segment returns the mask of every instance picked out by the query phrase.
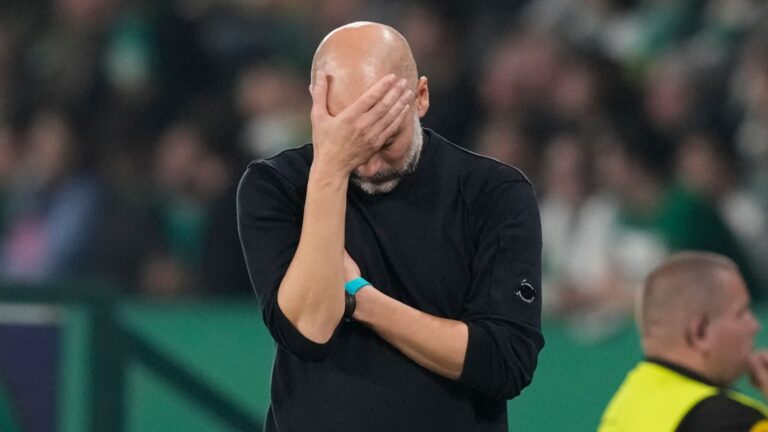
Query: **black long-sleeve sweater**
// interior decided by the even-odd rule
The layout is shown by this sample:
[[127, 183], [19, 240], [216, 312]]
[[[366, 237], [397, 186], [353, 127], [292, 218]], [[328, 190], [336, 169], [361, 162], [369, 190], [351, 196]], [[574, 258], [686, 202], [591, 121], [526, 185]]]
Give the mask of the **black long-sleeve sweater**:
[[261, 305], [264, 321], [277, 345], [272, 381], [272, 402], [267, 415], [267, 431], [507, 431], [506, 400], [515, 397], [531, 381], [544, 340], [540, 332], [541, 229], [537, 204], [531, 183], [518, 170], [462, 149], [425, 128], [423, 149], [418, 168], [388, 194], [369, 195], [350, 184], [346, 220], [346, 248], [361, 268], [363, 276], [385, 294], [432, 315], [463, 321], [469, 326], [469, 337], [463, 371], [457, 382], [442, 377], [418, 365], [360, 323], [342, 321], [327, 344], [317, 344], [304, 337], [287, 319], [277, 304], [277, 290], [295, 252], [300, 235], [312, 149], [311, 144], [250, 165], [242, 179], [238, 194], [238, 218], [240, 234], [250, 276]]

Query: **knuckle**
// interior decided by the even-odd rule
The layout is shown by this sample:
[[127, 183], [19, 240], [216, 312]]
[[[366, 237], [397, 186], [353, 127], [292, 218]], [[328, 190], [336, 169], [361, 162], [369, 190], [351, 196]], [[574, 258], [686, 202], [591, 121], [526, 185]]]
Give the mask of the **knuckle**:
[[368, 95], [367, 100], [368, 104], [374, 104], [383, 97], [383, 93], [382, 95], [380, 91], [375, 91]]
[[364, 142], [368, 144], [370, 146], [375, 144], [377, 137], [369, 131], [365, 131], [363, 135]]
[[349, 128], [354, 128], [355, 124], [354, 119], [349, 116], [345, 115], [340, 115], [342, 116], [337, 117], [341, 124]]
[[365, 120], [361, 118], [359, 118], [354, 120], [353, 125], [354, 128], [356, 132], [360, 134], [364, 134], [365, 133], [367, 128]]

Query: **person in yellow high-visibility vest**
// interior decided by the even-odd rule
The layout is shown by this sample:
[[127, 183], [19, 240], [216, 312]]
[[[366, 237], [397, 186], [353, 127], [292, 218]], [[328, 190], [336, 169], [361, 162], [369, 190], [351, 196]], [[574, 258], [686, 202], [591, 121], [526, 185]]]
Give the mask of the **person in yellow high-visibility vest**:
[[752, 383], [768, 398], [768, 351], [754, 349], [754, 338], [760, 326], [752, 312], [747, 288], [736, 264], [724, 256], [706, 252], [681, 252], [670, 257], [653, 270], [647, 278], [639, 299], [637, 315], [645, 358], [629, 374], [606, 408], [598, 432], [686, 432], [691, 431], [768, 432], [768, 406], [728, 388], [744, 373], [750, 373]]

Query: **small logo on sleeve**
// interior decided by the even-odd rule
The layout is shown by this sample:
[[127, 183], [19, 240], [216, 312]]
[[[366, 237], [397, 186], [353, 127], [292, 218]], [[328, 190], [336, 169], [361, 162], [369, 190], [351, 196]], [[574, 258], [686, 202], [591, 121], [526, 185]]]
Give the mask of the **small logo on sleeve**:
[[536, 292], [534, 288], [527, 280], [528, 279], [523, 279], [521, 282], [516, 294], [520, 299], [529, 304], [532, 304], [536, 299]]

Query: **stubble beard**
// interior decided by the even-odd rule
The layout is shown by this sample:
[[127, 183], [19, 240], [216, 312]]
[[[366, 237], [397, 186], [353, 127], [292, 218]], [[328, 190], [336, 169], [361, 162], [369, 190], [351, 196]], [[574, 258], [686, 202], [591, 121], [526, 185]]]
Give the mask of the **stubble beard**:
[[400, 182], [405, 176], [415, 171], [419, 161], [423, 144], [423, 138], [420, 120], [417, 113], [414, 112], [413, 120], [414, 124], [413, 131], [413, 135], [406, 161], [402, 168], [392, 168], [377, 173], [372, 176], [365, 179], [353, 172], [351, 176], [352, 182], [363, 191], [370, 195], [382, 194], [391, 192]]

